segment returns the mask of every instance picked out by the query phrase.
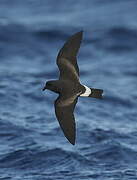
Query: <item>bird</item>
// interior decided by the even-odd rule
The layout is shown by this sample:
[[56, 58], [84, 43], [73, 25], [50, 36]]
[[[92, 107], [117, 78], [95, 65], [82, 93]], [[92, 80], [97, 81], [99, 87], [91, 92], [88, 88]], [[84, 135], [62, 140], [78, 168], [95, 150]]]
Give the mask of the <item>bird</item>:
[[54, 103], [55, 111], [56, 116], [60, 126], [65, 136], [72, 145], [75, 145], [76, 137], [76, 126], [74, 114], [74, 110], [79, 97], [88, 97], [102, 99], [103, 95], [103, 90], [101, 89], [92, 88], [85, 85], [81, 84], [79, 77], [79, 68], [77, 62], [77, 56], [81, 43], [83, 35], [83, 30], [72, 35], [66, 42], [60, 50], [58, 54], [56, 59], [57, 65], [59, 69], [59, 79], [57, 80], [53, 80], [47, 81], [45, 85], [44, 86], [43, 91], [47, 89], [56, 93], [59, 95], [55, 101]]

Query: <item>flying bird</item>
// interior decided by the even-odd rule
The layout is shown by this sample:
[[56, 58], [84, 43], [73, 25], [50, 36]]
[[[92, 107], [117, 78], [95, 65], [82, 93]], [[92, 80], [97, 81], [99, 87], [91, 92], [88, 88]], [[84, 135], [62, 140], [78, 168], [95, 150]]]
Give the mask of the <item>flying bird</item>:
[[85, 85], [82, 85], [79, 79], [79, 68], [77, 62], [77, 55], [82, 39], [83, 31], [81, 31], [71, 36], [61, 49], [58, 54], [57, 59], [57, 64], [60, 72], [59, 79], [60, 80], [53, 80], [46, 82], [46, 84], [43, 89], [43, 91], [47, 89], [59, 94], [58, 98], [56, 99], [54, 104], [55, 108], [55, 113], [61, 128], [62, 129], [65, 136], [71, 144], [75, 144], [76, 135], [76, 131], [75, 118], [73, 113], [77, 102], [79, 97], [83, 96], [84, 97], [98, 98], [100, 99], [102, 98], [103, 90], [101, 89], [90, 88]]

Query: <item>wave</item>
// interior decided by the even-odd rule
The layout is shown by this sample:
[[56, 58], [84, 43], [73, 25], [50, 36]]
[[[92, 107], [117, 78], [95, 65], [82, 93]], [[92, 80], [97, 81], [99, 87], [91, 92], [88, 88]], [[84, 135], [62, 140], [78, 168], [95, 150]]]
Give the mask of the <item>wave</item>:
[[88, 128], [86, 128], [80, 133], [86, 135], [86, 139], [83, 139], [82, 137], [81, 142], [84, 144], [88, 144], [88, 146], [82, 146], [81, 144], [81, 151], [85, 151], [84, 152], [85, 157], [95, 165], [94, 163], [97, 162], [97, 163], [101, 162], [113, 164], [120, 165], [121, 162], [123, 165], [127, 165], [127, 163], [136, 163], [137, 157], [137, 153], [133, 145], [132, 147], [129, 145], [135, 142], [136, 142], [137, 136], [136, 137], [137, 133], [136, 132], [132, 133], [126, 133], [128, 132], [123, 133], [117, 132], [113, 130], [93, 129], [92, 132], [88, 131], [85, 130]]
[[[29, 145], [25, 147], [19, 148], [11, 151], [7, 153], [2, 154], [0, 158], [0, 168], [7, 168], [12, 171], [15, 170], [22, 171], [27, 170], [31, 173], [35, 171], [39, 174], [43, 171], [43, 175], [50, 176], [58, 177], [59, 174], [63, 174], [69, 176], [82, 177], [99, 177], [106, 176], [106, 173], [111, 175], [114, 174], [123, 174], [123, 176], [134, 176], [136, 172], [132, 172], [129, 168], [136, 164], [137, 158], [137, 152], [127, 146], [121, 141], [126, 137], [123, 135], [111, 130], [107, 131], [102, 129], [96, 129], [86, 138], [89, 138], [91, 143], [87, 143], [90, 145], [81, 145], [79, 150], [76, 148], [73, 149], [73, 151], [69, 151], [62, 148], [49, 148], [45, 146], [40, 146], [37, 144], [33, 144], [33, 146]], [[106, 166], [106, 171], [104, 171], [100, 174], [97, 169], [102, 167]], [[118, 171], [113, 172], [114, 168], [118, 168]], [[126, 170], [125, 167], [129, 167]], [[124, 167], [124, 172], [123, 170]]]
[[43, 29], [39, 29], [39, 30], [32, 32], [36, 37], [40, 38], [45, 40], [45, 38], [48, 39], [52, 40], [53, 38], [54, 41], [58, 39], [59, 40], [66, 40], [67, 37], [69, 37], [69, 34], [59, 30], [55, 30], [51, 29], [49, 30]]
[[116, 27], [111, 27], [107, 29], [102, 29], [102, 31], [98, 31], [95, 33], [95, 37], [92, 38], [92, 40], [89, 36], [87, 42], [93, 42], [93, 45], [95, 45], [95, 47], [100, 48], [104, 50], [106, 50], [110, 52], [119, 52], [128, 53], [128, 52], [136, 50], [137, 46], [137, 33], [136, 29], [131, 29], [127, 27], [123, 26], [114, 26]]
[[28, 42], [29, 39], [34, 37], [38, 37], [40, 41], [41, 40], [44, 40], [45, 42], [45, 39], [51, 40], [53, 39], [54, 41], [58, 39], [61, 40], [65, 40], [74, 33], [78, 31], [73, 29], [75, 28], [70, 28], [66, 31], [62, 31], [59, 29], [57, 27], [55, 31], [54, 27], [46, 28], [40, 27], [42, 28], [37, 29], [27, 25], [15, 22], [10, 22], [5, 24], [0, 23], [0, 38], [1, 42], [16, 42], [16, 43], [24, 40]]
[[104, 100], [106, 102], [110, 102], [108, 103], [120, 105], [123, 107], [128, 107], [126, 108], [133, 107], [134, 107], [134, 105], [131, 99], [130, 101], [128, 98], [128, 101], [126, 97], [125, 100], [123, 97], [113, 96], [106, 96]]
[[36, 148], [34, 149], [23, 149], [14, 151], [7, 154], [3, 155], [0, 160], [0, 167], [3, 168], [7, 168], [24, 169], [29, 167], [31, 171], [31, 169], [46, 168], [47, 170], [58, 169], [62, 170], [69, 169], [70, 171], [71, 166], [73, 166], [78, 169], [83, 167], [89, 163], [83, 156], [78, 154], [79, 153], [74, 153], [60, 149], [61, 148], [56, 148], [42, 151], [41, 149]]
[[27, 41], [29, 30], [23, 25], [19, 24], [12, 22], [14, 23], [9, 23], [2, 25], [4, 24], [0, 24], [0, 38], [1, 42], [15, 43], [16, 41], [16, 43], [19, 42], [24, 39], [25, 36]]

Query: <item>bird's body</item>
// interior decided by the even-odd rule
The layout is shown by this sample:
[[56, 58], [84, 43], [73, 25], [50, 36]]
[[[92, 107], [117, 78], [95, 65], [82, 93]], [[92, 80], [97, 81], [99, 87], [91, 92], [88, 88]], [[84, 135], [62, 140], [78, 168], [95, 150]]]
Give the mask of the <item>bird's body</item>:
[[76, 131], [75, 126], [75, 119], [73, 113], [76, 104], [79, 96], [88, 97], [98, 98], [102, 98], [102, 96], [103, 90], [99, 89], [90, 88], [86, 86], [81, 84], [79, 80], [79, 70], [76, 57], [81, 43], [82, 37], [82, 32], [79, 32], [75, 34], [64, 44], [57, 57], [57, 64], [59, 68], [60, 72], [59, 80], [56, 80], [48, 81], [45, 86], [43, 90], [47, 89], [59, 94], [59, 95], [55, 102], [55, 112], [60, 125], [64, 133], [64, 134], [71, 144], [72, 143], [74, 146], [75, 142]]

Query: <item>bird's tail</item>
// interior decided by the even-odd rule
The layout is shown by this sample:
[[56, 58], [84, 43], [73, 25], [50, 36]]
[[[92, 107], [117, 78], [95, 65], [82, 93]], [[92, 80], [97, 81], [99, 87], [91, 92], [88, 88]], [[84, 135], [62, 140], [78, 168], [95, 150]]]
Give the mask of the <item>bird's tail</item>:
[[101, 99], [102, 98], [103, 90], [102, 89], [98, 89], [90, 88], [91, 90], [91, 95], [90, 93], [89, 97]]

